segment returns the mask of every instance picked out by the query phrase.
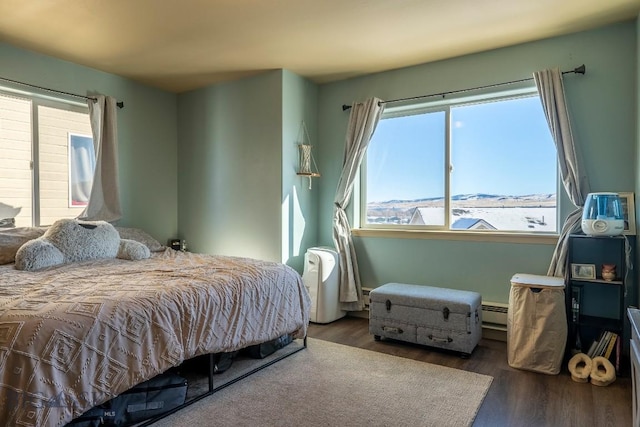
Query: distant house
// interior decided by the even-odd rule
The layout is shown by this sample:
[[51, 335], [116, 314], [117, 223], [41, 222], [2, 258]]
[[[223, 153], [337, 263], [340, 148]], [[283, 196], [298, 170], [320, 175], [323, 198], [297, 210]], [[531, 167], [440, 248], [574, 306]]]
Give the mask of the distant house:
[[460, 218], [454, 222], [451, 226], [452, 229], [465, 229], [469, 230], [473, 229], [482, 230], [496, 230], [496, 228], [486, 221], [482, 219], [476, 218]]
[[409, 224], [414, 225], [444, 225], [444, 207], [434, 207], [432, 208], [415, 208], [413, 212], [409, 221]]
[[[414, 225], [444, 225], [444, 209], [440, 207], [438, 208], [415, 208], [411, 216], [409, 224]], [[451, 226], [451, 229], [466, 230], [495, 230], [498, 229], [485, 220], [480, 218], [472, 218], [466, 217], [457, 219]]]

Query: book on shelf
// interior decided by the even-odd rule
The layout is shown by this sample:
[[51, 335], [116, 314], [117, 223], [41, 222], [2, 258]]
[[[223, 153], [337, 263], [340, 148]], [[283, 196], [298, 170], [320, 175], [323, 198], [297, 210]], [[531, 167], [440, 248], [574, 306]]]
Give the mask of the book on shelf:
[[588, 350], [587, 355], [589, 358], [593, 358], [593, 355], [595, 351], [595, 349], [599, 343], [599, 341], [598, 340], [594, 340]]
[[612, 354], [618, 340], [618, 334], [614, 332], [610, 331], [603, 331], [599, 338], [592, 343], [587, 354], [590, 358], [594, 358], [600, 356], [604, 357], [608, 359]]
[[603, 356], [604, 357], [608, 359], [611, 355], [616, 344], [618, 338], [618, 334], [612, 332], [608, 343], [604, 353]]
[[595, 348], [593, 352], [589, 357], [592, 358], [603, 355], [603, 349], [606, 345], [608, 342], [608, 340], [610, 332], [608, 331], [603, 331], [598, 340], [597, 339], [598, 343]]

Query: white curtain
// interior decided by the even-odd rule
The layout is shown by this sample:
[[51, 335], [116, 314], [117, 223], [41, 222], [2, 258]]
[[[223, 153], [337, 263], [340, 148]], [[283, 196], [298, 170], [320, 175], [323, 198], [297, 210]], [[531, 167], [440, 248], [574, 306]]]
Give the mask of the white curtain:
[[338, 184], [334, 202], [333, 233], [334, 244], [339, 254], [340, 264], [340, 300], [342, 309], [348, 311], [358, 311], [364, 308], [361, 285], [356, 255], [351, 235], [351, 228], [345, 210], [350, 202], [356, 173], [384, 109], [384, 105], [380, 99], [372, 98], [363, 103], [354, 103], [351, 110], [345, 143], [343, 167]]
[[581, 223], [582, 211], [586, 197], [589, 192], [589, 186], [587, 178], [581, 170], [580, 162], [576, 153], [564, 92], [562, 74], [557, 68], [534, 72], [534, 77], [548, 124], [557, 148], [559, 166], [564, 187], [570, 199], [577, 209], [570, 213], [565, 221], [548, 270], [547, 275], [563, 277], [565, 273], [569, 234], [579, 231]]
[[88, 104], [96, 158], [96, 164], [89, 203], [79, 218], [89, 220], [101, 220], [112, 222], [120, 219], [122, 215], [120, 204], [118, 178], [118, 154], [117, 131], [117, 100], [109, 96], [97, 95], [95, 100], [89, 99]]

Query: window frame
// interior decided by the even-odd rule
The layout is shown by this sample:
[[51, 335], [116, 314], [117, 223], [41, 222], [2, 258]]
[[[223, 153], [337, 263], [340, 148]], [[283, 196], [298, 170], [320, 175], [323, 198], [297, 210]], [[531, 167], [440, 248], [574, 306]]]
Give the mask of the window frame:
[[31, 215], [33, 228], [42, 226], [41, 222], [40, 177], [40, 167], [39, 169], [40, 156], [39, 107], [45, 107], [72, 112], [85, 114], [89, 115], [89, 108], [86, 103], [71, 100], [58, 97], [54, 97], [43, 93], [27, 91], [4, 84], [0, 86], [0, 95], [14, 98], [29, 102], [30, 104], [31, 130], [31, 157], [30, 166], [32, 183], [31, 184], [32, 210]]
[[560, 234], [561, 224], [561, 198], [559, 172], [556, 153], [556, 232], [540, 231], [498, 230], [466, 230], [451, 229], [450, 173], [451, 169], [451, 128], [450, 117], [452, 108], [469, 105], [497, 102], [539, 96], [536, 85], [525, 85], [514, 89], [498, 91], [494, 90], [474, 95], [463, 95], [429, 102], [417, 103], [408, 103], [395, 107], [387, 107], [382, 115], [381, 120], [390, 118], [444, 111], [445, 115], [444, 180], [444, 204], [445, 214], [444, 225], [376, 224], [367, 223], [367, 155], [363, 159], [359, 172], [357, 190], [354, 196], [359, 200], [354, 208], [355, 226], [352, 232], [357, 236], [407, 238], [433, 238], [451, 240], [465, 240], [523, 242], [538, 241], [542, 243], [555, 243]]

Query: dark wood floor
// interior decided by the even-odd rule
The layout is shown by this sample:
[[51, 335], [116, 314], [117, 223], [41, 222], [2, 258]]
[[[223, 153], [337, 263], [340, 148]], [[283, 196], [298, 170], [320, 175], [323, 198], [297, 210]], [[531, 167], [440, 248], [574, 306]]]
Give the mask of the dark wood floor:
[[586, 383], [573, 382], [566, 368], [558, 375], [548, 375], [518, 370], [510, 367], [507, 362], [507, 347], [505, 342], [494, 340], [482, 339], [470, 358], [464, 359], [453, 353], [431, 349], [427, 347], [388, 340], [375, 341], [368, 331], [368, 320], [364, 318], [347, 317], [325, 325], [311, 324], [308, 333], [310, 337], [412, 359], [493, 376], [493, 382], [477, 415], [474, 426], [581, 426], [630, 426], [632, 422], [632, 397], [631, 378], [621, 376], [612, 384], [606, 387], [599, 387]]

